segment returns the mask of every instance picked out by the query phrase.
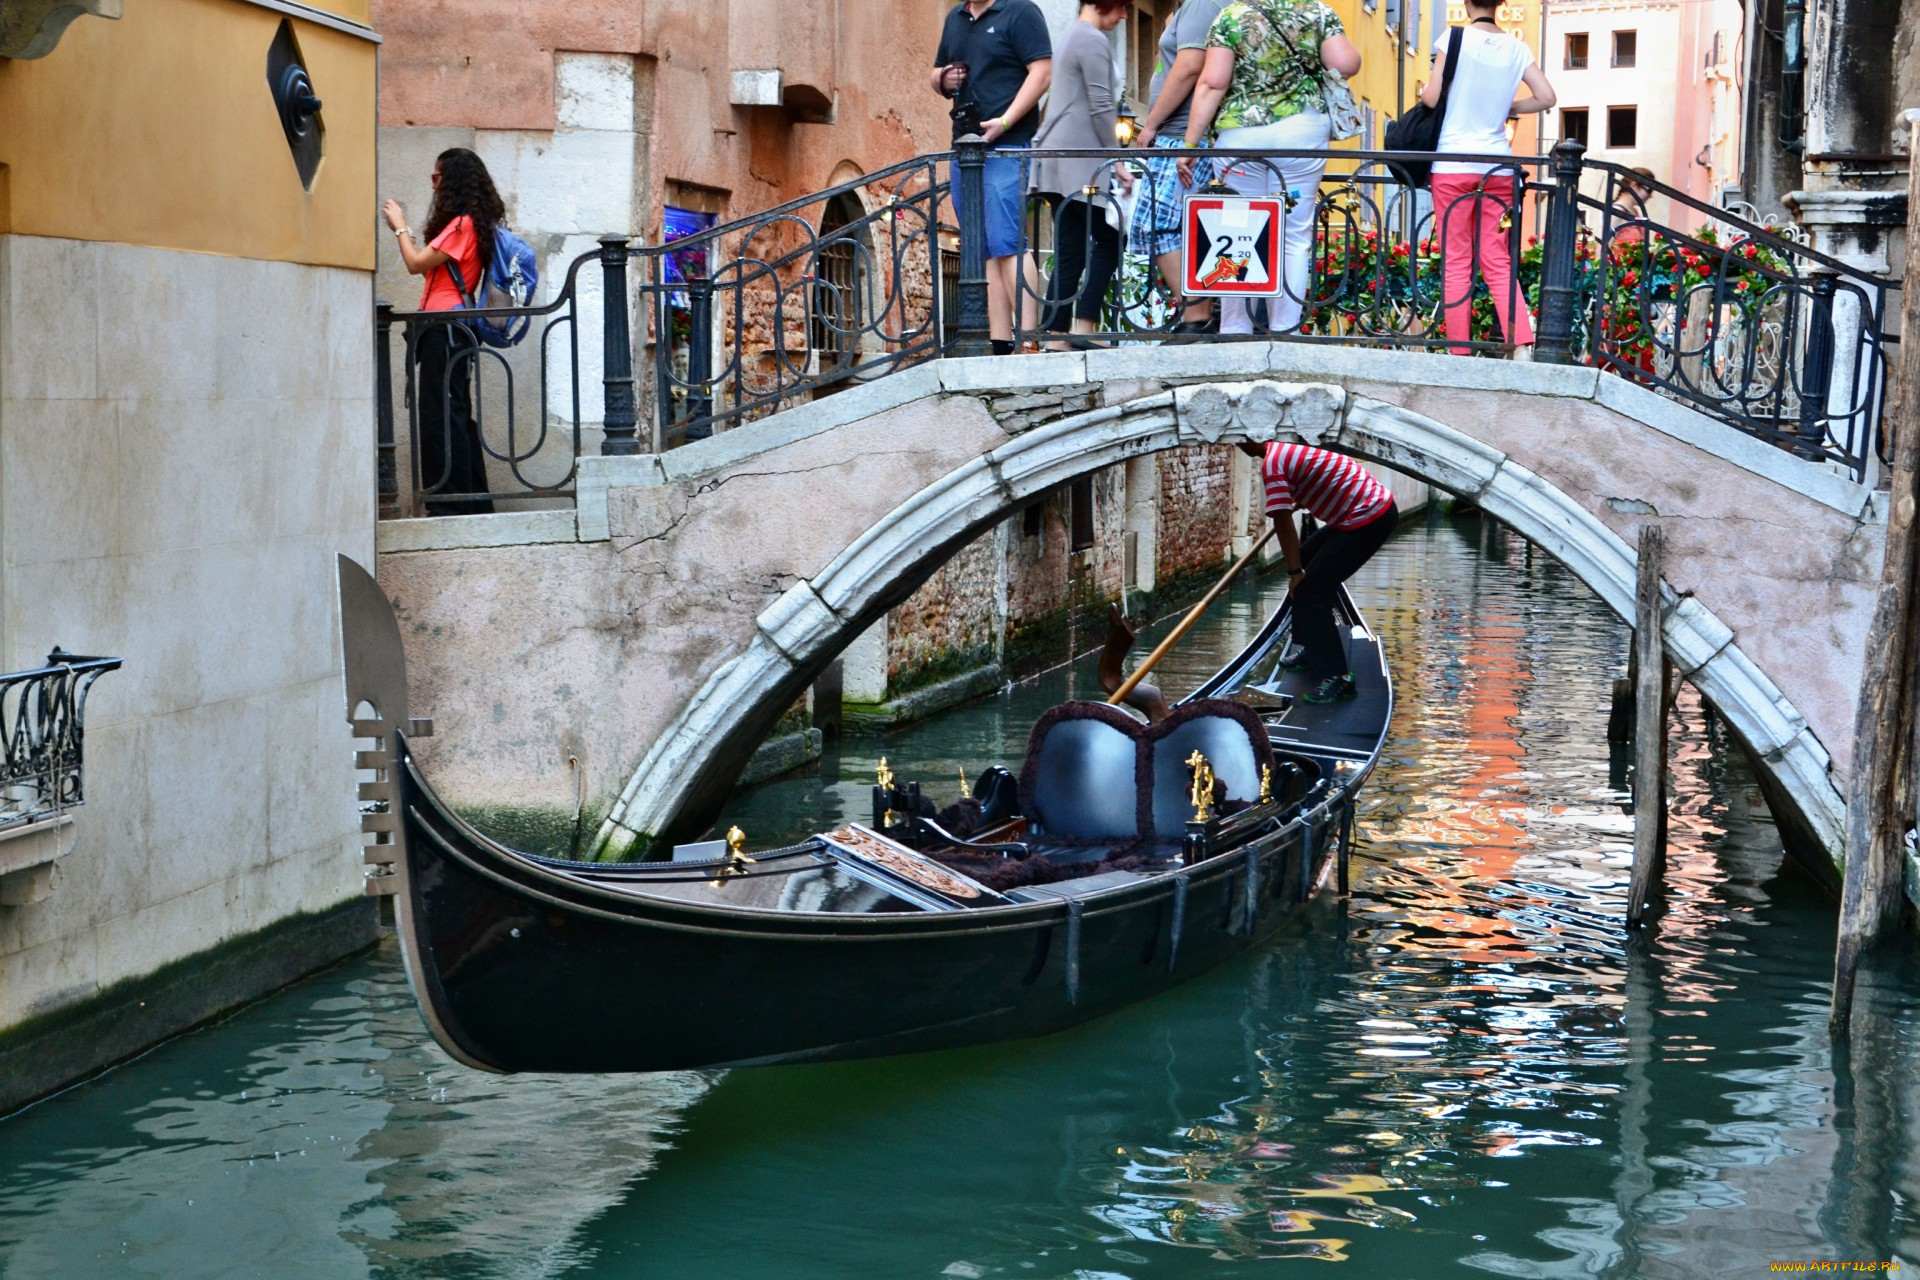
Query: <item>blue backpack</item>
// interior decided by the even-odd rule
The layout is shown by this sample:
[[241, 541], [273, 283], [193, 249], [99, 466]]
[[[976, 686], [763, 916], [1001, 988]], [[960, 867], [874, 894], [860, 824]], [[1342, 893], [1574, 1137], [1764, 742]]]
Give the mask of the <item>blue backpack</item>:
[[[469, 309], [486, 309], [529, 306], [538, 282], [537, 260], [529, 244], [506, 227], [497, 225], [494, 230], [492, 252], [477, 295], [469, 291], [458, 265], [450, 259], [446, 265], [454, 285]], [[530, 326], [531, 316], [473, 319], [469, 325], [483, 342], [496, 347], [510, 347], [522, 340]]]

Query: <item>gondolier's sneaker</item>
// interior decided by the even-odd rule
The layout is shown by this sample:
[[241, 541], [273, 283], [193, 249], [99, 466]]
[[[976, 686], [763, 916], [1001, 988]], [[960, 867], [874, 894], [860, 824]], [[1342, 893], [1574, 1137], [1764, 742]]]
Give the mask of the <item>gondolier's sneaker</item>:
[[1357, 688], [1351, 674], [1325, 677], [1311, 690], [1304, 695], [1306, 702], [1317, 704], [1325, 704], [1350, 699], [1357, 696]]

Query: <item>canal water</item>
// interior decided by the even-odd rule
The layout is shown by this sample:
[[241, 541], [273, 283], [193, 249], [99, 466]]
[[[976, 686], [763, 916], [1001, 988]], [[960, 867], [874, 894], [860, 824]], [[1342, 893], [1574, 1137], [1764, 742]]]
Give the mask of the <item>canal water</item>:
[[[1869, 973], [1852, 1057], [1835, 1057], [1824, 1028], [1834, 908], [1786, 859], [1752, 778], [1721, 727], [1689, 696], [1679, 710], [1666, 911], [1646, 940], [1629, 945], [1621, 931], [1630, 835], [1621, 767], [1604, 742], [1610, 680], [1624, 667], [1626, 631], [1560, 568], [1500, 529], [1438, 518], [1403, 531], [1356, 582], [1356, 595], [1386, 637], [1400, 684], [1390, 753], [1363, 800], [1353, 898], [1324, 902], [1262, 952], [1121, 1014], [1043, 1041], [870, 1063], [624, 1078], [492, 1077], [454, 1066], [427, 1039], [389, 945], [0, 1123], [0, 1276], [39, 1277], [643, 1277], [742, 1280], [974, 1277], [1105, 1280], [1334, 1274], [1384, 1278], [1750, 1275], [1793, 1261], [1920, 1264], [1920, 1090], [1915, 1080], [1920, 978], [1904, 952]], [[885, 738], [850, 738], [814, 777], [781, 780], [740, 796], [729, 815], [761, 844], [864, 813], [877, 759], [947, 799], [961, 771], [1015, 758], [1038, 711], [1092, 682], [1083, 666]], [[1165, 684], [1182, 692], [1253, 632], [1279, 585], [1248, 584], [1171, 661]], [[647, 974], [606, 974], [608, 1000]], [[717, 1006], [752, 995], [716, 988]]]

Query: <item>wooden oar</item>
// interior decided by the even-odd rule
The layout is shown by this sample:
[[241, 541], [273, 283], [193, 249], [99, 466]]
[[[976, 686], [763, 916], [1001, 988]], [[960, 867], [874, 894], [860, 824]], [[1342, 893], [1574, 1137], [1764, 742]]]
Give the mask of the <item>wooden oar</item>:
[[1109, 704], [1119, 705], [1137, 685], [1197, 622], [1206, 610], [1274, 535], [1274, 529], [1270, 528], [1189, 611], [1169, 634], [1107, 700]]

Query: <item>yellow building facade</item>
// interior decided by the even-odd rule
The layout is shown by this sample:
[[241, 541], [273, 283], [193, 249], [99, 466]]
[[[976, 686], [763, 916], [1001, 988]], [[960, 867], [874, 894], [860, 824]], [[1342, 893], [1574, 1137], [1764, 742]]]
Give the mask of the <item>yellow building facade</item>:
[[372, 564], [375, 495], [371, 286], [374, 258], [377, 41], [363, 0], [8, 0], [0, 27], [0, 673], [39, 669], [53, 648], [125, 661], [92, 690], [85, 712], [85, 802], [49, 825], [0, 826], [0, 866], [16, 883], [0, 895], [0, 1112], [285, 982], [370, 940], [332, 582], [338, 553]]

